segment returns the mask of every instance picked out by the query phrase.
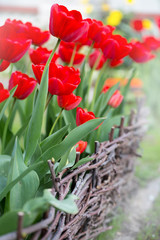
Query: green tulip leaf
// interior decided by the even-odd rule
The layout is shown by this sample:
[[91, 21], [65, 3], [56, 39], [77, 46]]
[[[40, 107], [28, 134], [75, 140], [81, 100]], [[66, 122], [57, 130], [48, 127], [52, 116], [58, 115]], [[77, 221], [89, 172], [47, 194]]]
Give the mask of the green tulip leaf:
[[48, 90], [48, 66], [45, 72], [42, 77], [42, 78], [38, 95], [35, 105], [33, 109], [33, 114], [32, 114], [28, 129], [26, 139], [25, 159], [26, 164], [31, 158], [37, 146], [41, 133], [42, 124], [45, 107]]
[[[8, 196], [8, 208], [11, 210], [19, 209], [22, 208], [22, 207], [26, 201], [34, 197], [39, 185], [39, 179], [37, 173], [34, 171], [32, 171], [14, 186], [11, 190]], [[10, 169], [8, 176], [8, 184], [12, 182], [14, 180], [22, 173], [27, 169], [26, 165], [24, 164], [23, 157], [18, 141], [18, 139], [16, 139], [14, 148], [11, 160]]]

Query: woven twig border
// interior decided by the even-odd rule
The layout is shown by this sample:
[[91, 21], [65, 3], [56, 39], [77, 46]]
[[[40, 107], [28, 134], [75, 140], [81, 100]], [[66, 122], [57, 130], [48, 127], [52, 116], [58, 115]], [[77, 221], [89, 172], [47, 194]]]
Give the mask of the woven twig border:
[[[76, 201], [79, 211], [76, 215], [67, 214], [60, 211], [55, 212], [55, 208], [51, 208], [47, 214], [47, 218], [40, 222], [26, 228], [22, 228], [23, 218], [23, 214], [19, 213], [18, 218], [17, 231], [5, 235], [0, 238], [0, 240], [8, 240], [21, 239], [28, 234], [32, 234], [31, 240], [51, 240], [62, 240], [66, 239], [71, 240], [84, 240], [93, 239], [102, 232], [111, 229], [110, 223], [112, 219], [112, 214], [113, 210], [120, 200], [120, 197], [126, 194], [128, 185], [133, 174], [134, 164], [134, 157], [141, 157], [137, 152], [141, 139], [144, 135], [146, 122], [144, 119], [144, 114], [141, 108], [136, 115], [133, 110], [131, 112], [127, 127], [124, 127], [124, 117], [121, 117], [120, 126], [112, 126], [109, 136], [109, 141], [101, 143], [95, 141], [95, 153], [91, 156], [93, 160], [85, 164], [70, 172], [66, 169], [60, 173], [56, 178], [53, 164], [51, 160], [48, 161], [53, 183], [52, 193], [57, 196], [59, 200], [63, 200], [71, 189], [73, 194], [77, 195], [79, 199]], [[119, 130], [119, 137], [113, 140], [114, 131], [117, 127]], [[79, 158], [79, 153], [77, 153], [76, 160], [77, 162]]]

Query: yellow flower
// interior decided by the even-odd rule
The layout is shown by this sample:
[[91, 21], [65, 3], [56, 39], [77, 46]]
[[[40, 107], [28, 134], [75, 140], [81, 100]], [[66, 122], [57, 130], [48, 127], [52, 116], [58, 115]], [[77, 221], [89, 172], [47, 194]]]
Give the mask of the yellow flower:
[[111, 11], [109, 15], [106, 19], [106, 23], [110, 25], [115, 26], [119, 25], [122, 19], [123, 15], [119, 10], [114, 10], [112, 11]]
[[152, 25], [152, 22], [148, 19], [144, 19], [143, 21], [142, 19], [143, 28], [146, 29], [151, 29]]
[[109, 11], [110, 7], [108, 4], [104, 3], [101, 5], [102, 12], [103, 11], [107, 11], [105, 12]]
[[85, 13], [88, 14], [92, 13], [94, 9], [93, 5], [89, 4], [87, 4], [87, 6], [85, 8]]
[[134, 4], [135, 2], [135, 0], [126, 0], [126, 3], [129, 4]]

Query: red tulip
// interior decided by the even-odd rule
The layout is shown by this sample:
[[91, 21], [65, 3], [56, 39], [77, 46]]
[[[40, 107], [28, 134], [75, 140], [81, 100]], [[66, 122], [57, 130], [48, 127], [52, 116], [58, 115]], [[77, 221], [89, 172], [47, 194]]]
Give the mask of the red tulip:
[[121, 103], [123, 99], [123, 96], [121, 95], [119, 90], [116, 90], [108, 102], [108, 106], [109, 105], [114, 108], [117, 108]]
[[83, 21], [82, 16], [80, 12], [75, 10], [69, 11], [68, 10], [65, 6], [56, 4], [54, 4], [53, 6], [52, 4], [50, 15], [50, 23], [49, 25], [50, 33], [54, 36], [64, 41], [69, 42], [76, 42], [83, 38], [87, 37], [88, 29], [89, 27], [87, 22]]
[[0, 27], [0, 58], [1, 60], [5, 60], [9, 62], [16, 62], [21, 59], [26, 52], [29, 48], [31, 44], [31, 40], [26, 40], [25, 29], [26, 29], [21, 22], [22, 21], [16, 21], [10, 22], [10, 20], [7, 20], [4, 25]]
[[24, 41], [29, 40], [26, 35], [28, 29], [26, 25], [20, 20], [15, 20], [15, 19], [13, 20], [7, 19], [4, 24], [4, 25], [0, 27], [0, 33], [3, 38], [8, 38], [13, 40], [11, 41], [26, 42]]
[[[49, 92], [53, 95], [68, 95], [72, 93], [78, 86], [81, 80], [80, 79], [80, 74], [79, 70], [76, 70], [72, 67], [64, 66], [53, 63], [50, 63], [49, 72]], [[40, 83], [44, 68], [44, 65], [32, 65], [32, 68], [36, 78], [39, 83]]]
[[19, 85], [18, 86], [14, 94], [14, 97], [20, 99], [24, 99], [28, 97], [31, 94], [35, 87], [37, 83], [35, 79], [29, 77], [29, 76], [18, 71], [14, 72], [13, 72], [9, 81], [9, 90], [10, 90], [17, 85]]
[[41, 29], [32, 25], [30, 22], [25, 23], [25, 26], [27, 26], [27, 30], [26, 34], [27, 38], [32, 40], [32, 44], [39, 46], [40, 46], [49, 40], [50, 35], [49, 31], [41, 31]]
[[139, 32], [143, 30], [143, 23], [141, 19], [136, 19], [131, 21], [131, 25], [133, 29]]
[[85, 109], [81, 109], [83, 108], [78, 107], [76, 113], [76, 122], [77, 126], [78, 126], [85, 123], [86, 122], [90, 120], [95, 119], [95, 116], [93, 112], [87, 112], [87, 110]]
[[85, 150], [87, 146], [87, 142], [85, 141], [81, 141], [83, 140], [79, 141], [76, 145], [78, 145], [77, 149], [76, 147], [76, 152], [78, 152], [83, 153]]
[[68, 110], [68, 111], [73, 109], [77, 107], [81, 101], [83, 99], [79, 96], [77, 96], [72, 93], [68, 95], [57, 96], [57, 99], [59, 107], [64, 108], [62, 109]]
[[111, 36], [107, 38], [104, 42], [101, 47], [105, 57], [108, 59], [119, 61], [120, 60], [129, 54], [132, 48], [131, 44], [127, 43], [127, 40], [123, 37], [119, 35], [111, 35]]
[[152, 50], [158, 50], [156, 49], [160, 48], [160, 40], [155, 38], [154, 36], [148, 36], [144, 38], [144, 40], [143, 44], [147, 49], [151, 51]]
[[9, 91], [6, 89], [5, 90], [2, 83], [0, 83], [0, 103], [7, 99], [10, 95]]
[[[97, 48], [89, 57], [89, 64], [91, 68], [93, 68], [95, 64], [101, 53]], [[106, 58], [105, 60], [104, 55], [102, 55], [96, 68], [96, 70], [97, 70], [101, 69], [106, 61]]]
[[1, 61], [0, 59], [0, 72], [5, 71], [3, 70], [7, 69], [10, 64], [10, 62], [3, 60]]
[[[74, 50], [75, 44], [76, 43], [70, 42], [72, 43], [67, 43], [63, 41], [61, 41], [59, 48], [59, 54], [60, 58], [64, 61], [62, 62], [70, 63], [71, 58]], [[81, 47], [77, 45], [76, 50], [76, 52], [74, 58], [73, 65], [82, 63], [82, 62], [84, 59], [85, 55], [80, 53], [78, 53], [78, 49]]]
[[155, 20], [158, 27], [160, 30], [160, 17], [157, 17]]
[[115, 28], [111, 26], [107, 25], [106, 27], [101, 21], [98, 21], [94, 19], [85, 19], [85, 21], [89, 23], [89, 27], [88, 34], [87, 38], [90, 40], [95, 42], [94, 48], [95, 47], [99, 47], [104, 40], [111, 35]]
[[129, 54], [130, 58], [136, 62], [141, 63], [147, 62], [148, 61], [154, 58], [156, 56], [154, 55], [146, 48], [145, 47], [143, 44], [143, 43], [138, 42], [134, 42], [133, 44], [132, 42], [132, 49], [130, 53]]
[[[36, 65], [41, 64], [46, 64], [47, 61], [52, 51], [51, 49], [51, 51], [46, 48], [38, 47], [39, 48], [35, 49], [30, 48], [29, 51], [29, 55], [32, 62], [32, 63]], [[59, 55], [56, 53], [55, 53], [51, 61], [54, 62], [58, 59]]]

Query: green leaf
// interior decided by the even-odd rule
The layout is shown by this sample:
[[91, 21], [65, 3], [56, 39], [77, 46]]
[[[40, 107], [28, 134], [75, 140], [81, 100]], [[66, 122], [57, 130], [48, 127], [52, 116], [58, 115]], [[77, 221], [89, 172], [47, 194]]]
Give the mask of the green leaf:
[[56, 169], [56, 174], [57, 174], [62, 171], [62, 170], [66, 164], [67, 162], [68, 157], [70, 152], [70, 150], [68, 151], [62, 156], [57, 168]]
[[76, 163], [71, 169], [72, 170], [79, 167], [80, 166], [88, 162], [93, 160], [93, 158], [89, 157], [85, 157], [87, 158], [83, 158]]
[[99, 98], [101, 99], [98, 101], [97, 102], [95, 105], [95, 110], [97, 114], [97, 116], [101, 116], [105, 110], [107, 106], [108, 102], [109, 101], [111, 97], [118, 88], [119, 87], [119, 83], [116, 84], [112, 87], [105, 93], [102, 93], [103, 97], [100, 96]]
[[7, 183], [7, 178], [8, 174], [10, 167], [9, 169], [11, 158], [12, 157], [5, 155], [0, 155], [0, 194], [5, 187]]
[[34, 107], [32, 116], [30, 121], [29, 126], [27, 133], [26, 142], [25, 161], [26, 162], [28, 162], [32, 156], [36, 148], [39, 138], [40, 138], [42, 125], [43, 118], [45, 107], [48, 90], [48, 66], [42, 78], [38, 95], [35, 106]]
[[[11, 189], [9, 196], [9, 209], [13, 210], [22, 208], [22, 207], [26, 201], [34, 197], [39, 185], [39, 179], [36, 173], [36, 172], [33, 171], [30, 173], [25, 177]], [[8, 180], [8, 184], [10, 183], [18, 177], [16, 176], [18, 176], [27, 169], [27, 168], [23, 161], [23, 156], [17, 139], [16, 139], [12, 157], [11, 159], [10, 172], [9, 170]]]
[[126, 100], [127, 96], [130, 86], [132, 80], [135, 75], [136, 69], [133, 69], [133, 70], [129, 79], [127, 83], [122, 92], [122, 94], [124, 98], [122, 102], [118, 108], [116, 110], [115, 108], [114, 115], [121, 114], [123, 113]]
[[69, 129], [70, 131], [76, 127], [75, 119], [73, 115], [73, 112], [71, 111], [63, 111], [63, 116], [65, 123], [70, 125]]
[[91, 132], [106, 119], [104, 118], [98, 118], [96, 119], [95, 119], [88, 121], [72, 130], [67, 136], [61, 143], [56, 145], [52, 147], [42, 154], [42, 156], [37, 161], [43, 160], [44, 161], [45, 161], [52, 158], [53, 157], [56, 161], [60, 159], [61, 155], [62, 156], [70, 149], [79, 141], [89, 134]]
[[[119, 115], [109, 118], [106, 119], [101, 126], [100, 134], [99, 137], [100, 135], [100, 139], [101, 143], [103, 141], [107, 141], [109, 138], [109, 134], [111, 130], [111, 128], [115, 125], [120, 125], [121, 117], [123, 115]], [[116, 134], [117, 136], [119, 130], [117, 129], [115, 129], [115, 132], [114, 137], [116, 137]], [[125, 118], [125, 122], [124, 124], [128, 123], [127, 122], [127, 117]], [[105, 132], [104, 130], [105, 128]]]
[[59, 143], [66, 133], [69, 127], [69, 125], [64, 126], [62, 129], [61, 129], [51, 135], [43, 140], [40, 144], [40, 146], [42, 150], [42, 152], [44, 152], [51, 147]]
[[10, 95], [8, 99], [6, 100], [4, 105], [0, 113], [0, 120], [1, 120], [6, 109], [11, 101], [14, 94], [17, 88], [17, 86], [16, 86], [10, 91]]
[[40, 161], [30, 166], [24, 171], [16, 178], [11, 182], [8, 184], [7, 185], [3, 190], [0, 195], [0, 201], [4, 198], [11, 189], [19, 182], [28, 174], [33, 170], [37, 171], [40, 169], [38, 168], [43, 168], [44, 165], [46, 165], [46, 163], [42, 161]]
[[58, 167], [56, 171], [56, 174], [62, 171], [62, 170], [73, 166], [75, 162], [76, 156], [76, 146], [74, 147], [70, 150], [65, 153], [62, 157], [59, 163]]
[[[1, 217], [0, 218], [0, 236], [16, 230], [17, 229], [18, 217], [18, 211], [14, 210], [15, 211], [11, 211], [6, 213]], [[35, 218], [34, 216], [34, 219], [26, 213], [24, 213], [23, 226], [23, 227], [27, 227], [28, 226], [32, 223]]]
[[73, 195], [74, 194], [70, 194], [63, 200], [58, 200], [54, 197], [50, 191], [46, 190], [44, 192], [44, 196], [47, 200], [50, 205], [58, 209], [67, 213], [74, 214], [78, 213], [78, 209], [76, 204], [74, 200], [77, 200], [78, 199], [77, 196]]
[[20, 137], [24, 134], [26, 129], [28, 125], [28, 123], [30, 119], [30, 116], [24, 123], [22, 126], [10, 140], [7, 144], [7, 145], [4, 151], [5, 154], [11, 154], [13, 150], [14, 145], [16, 137], [18, 137], [20, 140]]

